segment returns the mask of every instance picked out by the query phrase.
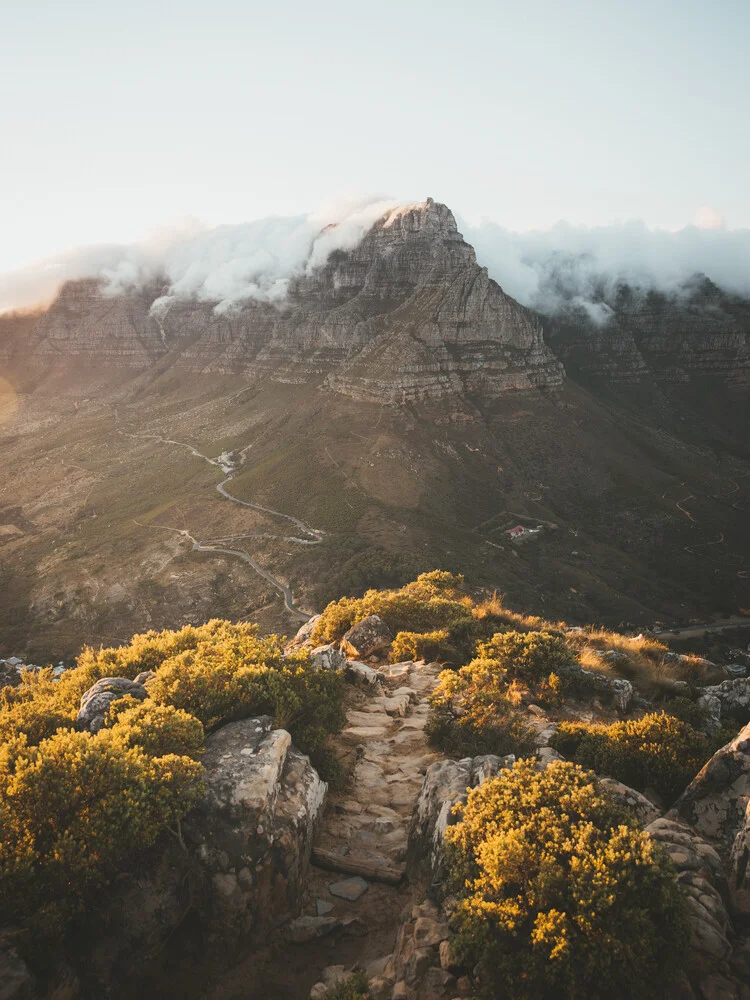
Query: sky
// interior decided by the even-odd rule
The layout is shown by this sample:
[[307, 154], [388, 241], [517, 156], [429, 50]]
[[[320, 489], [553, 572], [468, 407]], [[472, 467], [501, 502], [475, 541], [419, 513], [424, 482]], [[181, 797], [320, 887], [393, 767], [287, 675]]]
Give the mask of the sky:
[[750, 100], [750, 4], [745, 0], [542, 0], [532, 3], [501, 0], [389, 0], [359, 5], [348, 0], [279, 0], [275, 4], [221, 0], [132, 0], [118, 4], [89, 0], [32, 0], [5, 5], [0, 36], [0, 272], [86, 243], [135, 241], [154, 229], [192, 217], [210, 225], [306, 212], [343, 190], [366, 191], [405, 201], [435, 197], [469, 220], [491, 219], [510, 230], [545, 228], [561, 220], [586, 227], [640, 219], [651, 227], [675, 229], [701, 218], [712, 226], [750, 227], [748, 104]]

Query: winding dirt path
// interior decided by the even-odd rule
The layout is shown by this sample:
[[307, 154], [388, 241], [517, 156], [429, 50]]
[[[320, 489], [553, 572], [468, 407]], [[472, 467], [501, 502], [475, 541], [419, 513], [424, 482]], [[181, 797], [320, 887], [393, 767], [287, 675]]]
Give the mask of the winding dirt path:
[[[245, 454], [249, 447], [240, 451], [240, 459], [237, 464], [225, 453], [216, 458], [211, 458], [187, 443], [167, 438], [162, 435], [143, 433], [139, 434], [118, 430], [119, 435], [135, 439], [145, 439], [189, 450], [192, 455], [221, 470], [226, 476], [215, 487], [222, 497], [236, 504], [291, 522], [308, 537], [303, 539], [292, 536], [276, 536], [265, 534], [260, 537], [281, 538], [286, 541], [309, 545], [319, 544], [324, 534], [321, 530], [313, 528], [297, 517], [253, 502], [242, 500], [232, 495], [225, 487], [235, 478], [245, 459]], [[237, 557], [249, 565], [254, 571], [282, 594], [285, 607], [291, 614], [304, 622], [312, 616], [296, 605], [290, 588], [258, 563], [254, 558], [244, 551], [197, 540], [185, 529], [178, 529], [163, 525], [145, 525], [134, 519], [139, 526], [172, 531], [191, 541], [194, 551], [211, 552]], [[255, 536], [248, 534], [241, 534], [219, 539], [215, 541], [231, 541]]]

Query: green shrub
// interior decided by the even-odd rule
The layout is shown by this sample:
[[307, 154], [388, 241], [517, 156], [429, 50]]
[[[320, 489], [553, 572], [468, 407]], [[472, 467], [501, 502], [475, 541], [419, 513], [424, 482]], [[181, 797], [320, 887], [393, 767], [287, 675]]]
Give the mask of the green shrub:
[[506, 673], [507, 681], [517, 680], [529, 686], [544, 681], [549, 675], [567, 667], [575, 665], [576, 659], [562, 635], [547, 630], [527, 632], [510, 631], [494, 635], [491, 640], [478, 644], [477, 655], [481, 658], [497, 661], [502, 665]]
[[430, 661], [445, 660], [456, 656], [456, 649], [448, 642], [449, 634], [445, 629], [422, 633], [401, 631], [397, 633], [391, 648], [391, 659], [395, 662], [402, 662], [408, 660], [423, 660]]
[[455, 951], [460, 962], [477, 971], [476, 994], [489, 1000], [505, 996], [520, 1000], [551, 1000], [661, 998], [687, 944], [684, 904], [668, 861], [657, 844], [578, 767], [560, 761], [537, 773], [532, 762], [522, 761], [470, 792], [459, 822], [446, 831], [450, 887], [457, 895]]
[[532, 732], [508, 699], [507, 673], [505, 668], [498, 660], [476, 659], [458, 671], [446, 670], [441, 673], [430, 699], [430, 708], [425, 732], [430, 743], [450, 756], [471, 756], [488, 753], [503, 755], [514, 753], [518, 756], [532, 753], [535, 745]]
[[371, 994], [369, 987], [369, 981], [365, 972], [358, 970], [334, 986], [330, 987], [325, 994], [325, 1000], [370, 1000]]
[[164, 828], [183, 817], [201, 791], [201, 766], [188, 756], [169, 754], [153, 758], [142, 746], [129, 744], [132, 731], [125, 723], [94, 735], [64, 730], [32, 747], [17, 737], [10, 751], [0, 756], [0, 910], [8, 921], [32, 918], [35, 930], [60, 931], [65, 919], [83, 907], [90, 892], [116, 874], [118, 864], [135, 846], [147, 848]]
[[164, 662], [149, 684], [149, 695], [154, 702], [177, 707], [197, 717], [209, 730], [224, 722], [249, 716], [267, 714], [272, 716], [275, 725], [289, 730], [297, 747], [317, 762], [316, 754], [326, 748], [330, 734], [341, 730], [345, 720], [342, 701], [345, 682], [342, 675], [333, 671], [320, 671], [312, 664], [307, 653], [302, 651], [283, 657], [283, 649], [276, 635], [258, 640], [256, 627], [252, 627], [230, 641], [201, 643], [196, 649], [186, 650]]
[[313, 631], [313, 640], [320, 643], [339, 641], [352, 626], [372, 614], [380, 615], [393, 633], [426, 634], [441, 631], [448, 635], [438, 655], [464, 664], [475, 654], [476, 643], [511, 628], [529, 630], [545, 625], [541, 620], [516, 614], [503, 608], [498, 596], [476, 603], [463, 591], [463, 578], [444, 571], [433, 571], [421, 575], [414, 581], [397, 590], [368, 590], [362, 598], [343, 598], [328, 605], [324, 610]]
[[687, 723], [663, 712], [649, 714], [637, 720], [620, 721], [609, 725], [565, 722], [561, 723], [551, 743], [562, 755], [602, 775], [611, 776], [640, 791], [653, 787], [669, 805], [675, 800], [715, 751], [716, 746], [710, 738]]
[[[25, 676], [20, 687], [4, 689], [0, 698], [0, 910], [6, 919], [29, 923], [36, 931], [59, 930], [67, 917], [86, 906], [91, 893], [111, 879], [134, 848], [147, 848], [166, 827], [175, 823], [189, 810], [200, 790], [201, 766], [196, 760], [204, 740], [204, 728], [248, 715], [270, 714], [277, 726], [289, 729], [298, 747], [309, 754], [322, 771], [338, 772], [328, 738], [344, 724], [342, 675], [314, 669], [305, 651], [284, 658], [281, 641], [275, 635], [260, 640], [256, 626], [214, 620], [203, 626], [134, 636], [129, 646], [100, 650], [84, 649], [75, 668], [54, 682], [50, 669]], [[147, 701], [122, 698], [110, 705], [105, 728], [95, 735], [74, 731], [81, 695], [102, 676], [134, 676], [146, 669], [154, 670]]]
[[205, 740], [204, 726], [196, 717], [172, 706], [156, 704], [149, 699], [140, 703], [129, 696], [113, 703], [109, 712], [109, 721], [113, 736], [121, 740], [127, 747], [138, 747], [153, 757], [160, 757], [172, 754], [197, 756]]

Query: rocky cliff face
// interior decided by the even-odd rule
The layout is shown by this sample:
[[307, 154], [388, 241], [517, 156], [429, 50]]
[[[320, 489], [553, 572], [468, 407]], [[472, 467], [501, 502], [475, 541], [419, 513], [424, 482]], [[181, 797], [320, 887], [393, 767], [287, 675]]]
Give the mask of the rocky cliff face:
[[665, 383], [685, 383], [695, 376], [718, 376], [731, 387], [740, 388], [750, 385], [750, 303], [725, 294], [704, 277], [699, 277], [687, 287], [670, 295], [655, 292], [643, 294], [623, 286], [608, 303], [609, 317], [603, 325], [597, 325], [583, 309], [572, 307], [545, 325], [548, 343], [570, 371], [621, 382], [636, 382], [648, 378]]
[[177, 299], [154, 315], [150, 306], [165, 291], [162, 281], [122, 296], [108, 296], [95, 278], [66, 284], [51, 307], [37, 317], [0, 316], [0, 362], [34, 361], [47, 365], [54, 359], [95, 359], [100, 363], [145, 368], [170, 355], [176, 365], [192, 371], [267, 376], [282, 382], [324, 381], [327, 388], [357, 399], [401, 402], [466, 393], [482, 401], [508, 391], [559, 386], [564, 363], [569, 372], [620, 382], [685, 382], [698, 375], [718, 376], [733, 388], [750, 385], [750, 303], [726, 295], [703, 276], [674, 294], [642, 293], [621, 285], [600, 302], [603, 324], [574, 299], [554, 317], [542, 318], [507, 295], [477, 262], [474, 249], [465, 242], [448, 207], [430, 200], [383, 216], [354, 249], [334, 252], [322, 267], [292, 280], [286, 300], [276, 305], [251, 300], [233, 312], [216, 311], [215, 303]]
[[60, 357], [87, 357], [114, 364], [145, 367], [172, 351], [177, 364], [194, 371], [267, 375], [277, 380], [295, 382], [324, 377], [329, 388], [356, 398], [401, 401], [465, 392], [490, 397], [506, 390], [558, 385], [562, 378], [562, 366], [544, 343], [540, 319], [505, 294], [477, 263], [475, 253], [459, 234], [451, 211], [431, 200], [382, 218], [353, 251], [336, 251], [322, 268], [293, 282], [282, 307], [251, 301], [233, 315], [217, 315], [211, 303], [177, 301], [158, 320], [148, 310], [161, 291], [158, 287], [119, 297], [107, 297], [95, 280], [70, 283], [35, 324], [5, 318], [0, 335], [6, 359], [14, 350], [45, 362]]

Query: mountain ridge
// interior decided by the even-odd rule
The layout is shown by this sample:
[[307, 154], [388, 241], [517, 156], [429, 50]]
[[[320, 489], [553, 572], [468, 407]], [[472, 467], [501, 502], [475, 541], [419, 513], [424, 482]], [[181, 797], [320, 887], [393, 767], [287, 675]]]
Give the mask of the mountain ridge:
[[724, 294], [706, 278], [695, 282], [681, 294], [637, 293], [623, 285], [606, 302], [607, 320], [597, 325], [587, 310], [573, 302], [554, 317], [543, 316], [517, 303], [477, 262], [476, 253], [459, 232], [453, 213], [444, 204], [430, 200], [385, 213], [351, 250], [334, 250], [323, 265], [290, 280], [287, 297], [278, 304], [250, 300], [230, 312], [217, 312], [215, 303], [164, 296], [160, 281], [121, 295], [106, 295], [98, 278], [65, 283], [54, 302], [36, 318], [0, 316], [0, 355], [7, 363], [43, 364], [52, 359], [95, 358], [106, 364], [145, 368], [173, 355], [175, 366], [189, 370], [297, 382], [323, 377], [325, 388], [357, 398], [397, 403], [466, 393], [487, 401], [509, 390], [555, 389], [568, 371], [618, 381], [687, 382], [695, 375], [719, 375], [731, 388], [750, 386], [750, 303]]

